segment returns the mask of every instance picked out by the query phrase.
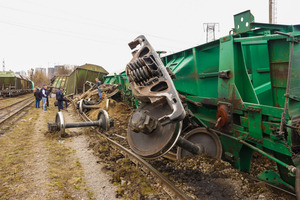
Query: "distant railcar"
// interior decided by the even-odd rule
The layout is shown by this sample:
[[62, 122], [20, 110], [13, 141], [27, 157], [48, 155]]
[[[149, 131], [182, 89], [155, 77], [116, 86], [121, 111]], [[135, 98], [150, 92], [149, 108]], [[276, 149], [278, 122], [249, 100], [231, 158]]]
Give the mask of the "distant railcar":
[[89, 88], [89, 86], [85, 87], [85, 85], [86, 81], [95, 82], [95, 79], [98, 78], [103, 81], [103, 77], [107, 75], [108, 73], [103, 67], [96, 65], [90, 64], [86, 64], [76, 68], [70, 75], [59, 75], [52, 79], [52, 82], [50, 86], [55, 89], [57, 89], [61, 87], [65, 90], [65, 94], [68, 95], [75, 94], [79, 94], [83, 92]]
[[34, 83], [27, 78], [14, 73], [14, 72], [9, 71], [7, 72], [0, 72], [0, 96], [10, 97], [11, 96], [15, 96], [23, 94], [32, 92], [33, 91]]

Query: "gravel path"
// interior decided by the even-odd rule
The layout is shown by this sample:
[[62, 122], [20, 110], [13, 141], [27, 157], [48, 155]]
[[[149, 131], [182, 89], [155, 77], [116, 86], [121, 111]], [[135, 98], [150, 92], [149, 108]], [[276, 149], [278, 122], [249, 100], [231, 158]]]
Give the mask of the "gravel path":
[[27, 168], [27, 169], [29, 173], [26, 177], [31, 177], [31, 181], [34, 185], [33, 191], [30, 195], [29, 199], [42, 199], [48, 196], [48, 192], [47, 185], [49, 181], [47, 177], [48, 171], [48, 159], [49, 153], [46, 146], [45, 141], [44, 132], [48, 130], [46, 126], [41, 126], [42, 123], [44, 123], [45, 116], [46, 112], [40, 112], [40, 116], [34, 124], [34, 131], [32, 137], [32, 144], [34, 144], [31, 154], [32, 155], [31, 159], [28, 164], [31, 167]]
[[[88, 130], [85, 128], [75, 128], [73, 129], [69, 129], [68, 132], [72, 137], [66, 141], [66, 145], [70, 147], [75, 150], [75, 155], [79, 160], [82, 166], [84, 173], [84, 177], [88, 188], [93, 192], [93, 196], [98, 200], [117, 199], [115, 198], [117, 187], [115, 187], [109, 182], [110, 176], [102, 170], [103, 166], [102, 164], [97, 163], [98, 159], [93, 153], [93, 150], [89, 149], [88, 146], [89, 143], [86, 136], [81, 134], [86, 132]], [[72, 108], [68, 108], [68, 112], [63, 112], [66, 123], [69, 122], [75, 122], [80, 121], [79, 117], [75, 113], [73, 106]]]

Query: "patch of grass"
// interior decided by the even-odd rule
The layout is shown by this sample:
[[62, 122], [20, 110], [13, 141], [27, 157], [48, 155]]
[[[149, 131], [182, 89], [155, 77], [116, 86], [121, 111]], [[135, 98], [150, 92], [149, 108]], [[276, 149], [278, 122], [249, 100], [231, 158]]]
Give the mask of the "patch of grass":
[[25, 117], [25, 120], [16, 122], [6, 133], [0, 137], [0, 148], [1, 146], [0, 155], [0, 199], [10, 199], [12, 198], [17, 199], [24, 198], [30, 185], [23, 173], [25, 167], [26, 169], [26, 160], [30, 159], [32, 147], [34, 145], [31, 140], [32, 136], [31, 133], [34, 131], [31, 123], [39, 117], [38, 113], [34, 113], [31, 109]]
[[[62, 139], [59, 133], [45, 133], [47, 139], [46, 141], [47, 149], [49, 152], [49, 156], [48, 160], [49, 166], [48, 170], [49, 172], [48, 176], [50, 180], [49, 188], [53, 195], [49, 196], [49, 198], [74, 199], [77, 195], [82, 197], [85, 193], [88, 199], [93, 199], [93, 193], [89, 191], [83, 179], [84, 173], [80, 161], [74, 157], [75, 150], [65, 146], [63, 137]], [[47, 121], [53, 122], [57, 111], [54, 107], [50, 110], [48, 109], [49, 113], [47, 116]]]

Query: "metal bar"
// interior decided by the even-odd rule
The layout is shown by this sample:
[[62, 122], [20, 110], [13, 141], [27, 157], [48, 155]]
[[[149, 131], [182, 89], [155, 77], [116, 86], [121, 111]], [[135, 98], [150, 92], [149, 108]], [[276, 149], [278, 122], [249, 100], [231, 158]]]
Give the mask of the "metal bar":
[[204, 149], [187, 140], [182, 137], [179, 137], [176, 144], [177, 145], [182, 148], [192, 153], [197, 155], [203, 153], [203, 151]]
[[84, 103], [83, 108], [95, 109], [102, 108], [100, 106], [92, 105], [85, 105]]
[[286, 89], [285, 99], [284, 110], [282, 114], [281, 119], [279, 135], [283, 135], [284, 133], [284, 127], [286, 123], [286, 119], [287, 107], [289, 100], [290, 82], [291, 71], [293, 55], [294, 47], [294, 40], [293, 36], [289, 34], [276, 31], [275, 32], [275, 33], [286, 36], [292, 38], [291, 43], [289, 59], [288, 73]]
[[90, 122], [80, 122], [66, 123], [65, 128], [72, 128], [83, 127], [98, 126], [99, 126], [99, 122], [97, 121], [94, 121]]
[[219, 73], [220, 72], [212, 72], [210, 73], [202, 73], [198, 75], [200, 79], [210, 78], [217, 77], [218, 77]]
[[286, 168], [291, 172], [295, 174], [296, 167], [292, 165], [289, 165], [276, 158], [269, 154], [254, 146], [250, 144], [243, 140], [241, 140], [232, 136], [228, 135], [216, 130], [212, 129], [207, 129], [212, 131], [214, 132], [227, 137], [237, 141], [247, 146], [256, 151], [257, 151], [270, 159], [281, 165]]

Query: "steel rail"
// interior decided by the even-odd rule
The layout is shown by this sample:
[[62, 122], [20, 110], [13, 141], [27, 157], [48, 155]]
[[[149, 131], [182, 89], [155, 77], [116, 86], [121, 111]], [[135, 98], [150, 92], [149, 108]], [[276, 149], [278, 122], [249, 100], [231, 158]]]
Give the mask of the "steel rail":
[[[167, 182], [171, 182], [159, 172], [155, 169], [148, 163], [130, 150], [129, 150], [116, 142], [97, 130], [98, 132], [99, 133], [107, 139], [110, 143], [114, 145], [122, 151], [124, 151], [128, 154], [133, 154], [132, 156], [133, 158], [137, 158], [137, 157], [142, 160], [143, 164], [144, 162], [155, 170], [160, 174], [166, 179], [167, 179]], [[296, 194], [292, 192], [280, 187], [266, 182], [254, 177], [247, 173], [245, 173], [249, 178], [257, 182], [263, 182], [267, 185], [273, 188], [281, 191], [293, 196], [296, 196]], [[85, 113], [81, 114], [77, 111], [81, 118], [86, 121], [87, 120], [91, 121], [87, 115]], [[126, 139], [125, 137], [117, 134], [114, 134], [114, 136], [124, 139]], [[183, 199], [190, 199], [190, 197], [187, 197], [184, 193], [184, 197], [180, 198]], [[171, 184], [176, 188], [177, 188], [172, 182]], [[171, 155], [170, 154], [171, 158], [168, 158], [172, 160], [173, 160]], [[182, 193], [179, 189], [180, 193]], [[140, 162], [139, 160], [136, 161]], [[76, 107], [75, 104], [74, 106]], [[215, 131], [214, 129], [213, 131]], [[174, 193], [176, 193], [175, 191]]]
[[[164, 191], [173, 199], [175, 196], [175, 199], [189, 200], [192, 199], [188, 196], [177, 187], [167, 178], [142, 158], [130, 150], [105, 135], [98, 130], [97, 131], [98, 133], [110, 142], [113, 146], [126, 153], [126, 155], [138, 162], [143, 166], [147, 168], [153, 174], [158, 178], [160, 179], [160, 181], [161, 185], [167, 187], [168, 191]], [[80, 114], [77, 109], [77, 111], [81, 118], [85, 121], [91, 121], [91, 119], [84, 113]], [[170, 190], [172, 194], [173, 192], [173, 195], [169, 194]]]
[[[31, 98], [33, 98], [33, 96], [31, 96], [29, 97], [24, 99], [20, 99], [22, 100], [16, 102], [4, 107], [0, 107], [0, 111], [4, 109], [8, 109], [7, 108], [15, 105], [27, 100]], [[4, 100], [3, 98], [2, 100]]]
[[275, 189], [279, 190], [288, 194], [292, 196], [296, 197], [296, 194], [290, 191], [283, 188], [269, 183], [259, 179], [255, 177], [251, 176], [247, 173], [244, 173], [248, 175], [248, 178], [254, 180], [254, 181], [263, 183]]
[[[8, 114], [1, 116], [0, 117], [0, 124], [4, 123], [5, 121], [9, 119], [13, 116], [21, 111], [28, 106], [34, 102], [34, 97], [32, 97], [24, 99], [23, 100], [16, 103], [14, 103], [10, 105], [5, 107], [6, 108], [1, 108], [1, 110], [7, 109], [8, 108], [12, 106], [15, 106], [25, 101], [24, 100], [26, 100], [24, 104], [21, 106], [16, 108], [9, 112], [8, 113]], [[31, 98], [33, 99], [31, 100], [30, 98]]]

